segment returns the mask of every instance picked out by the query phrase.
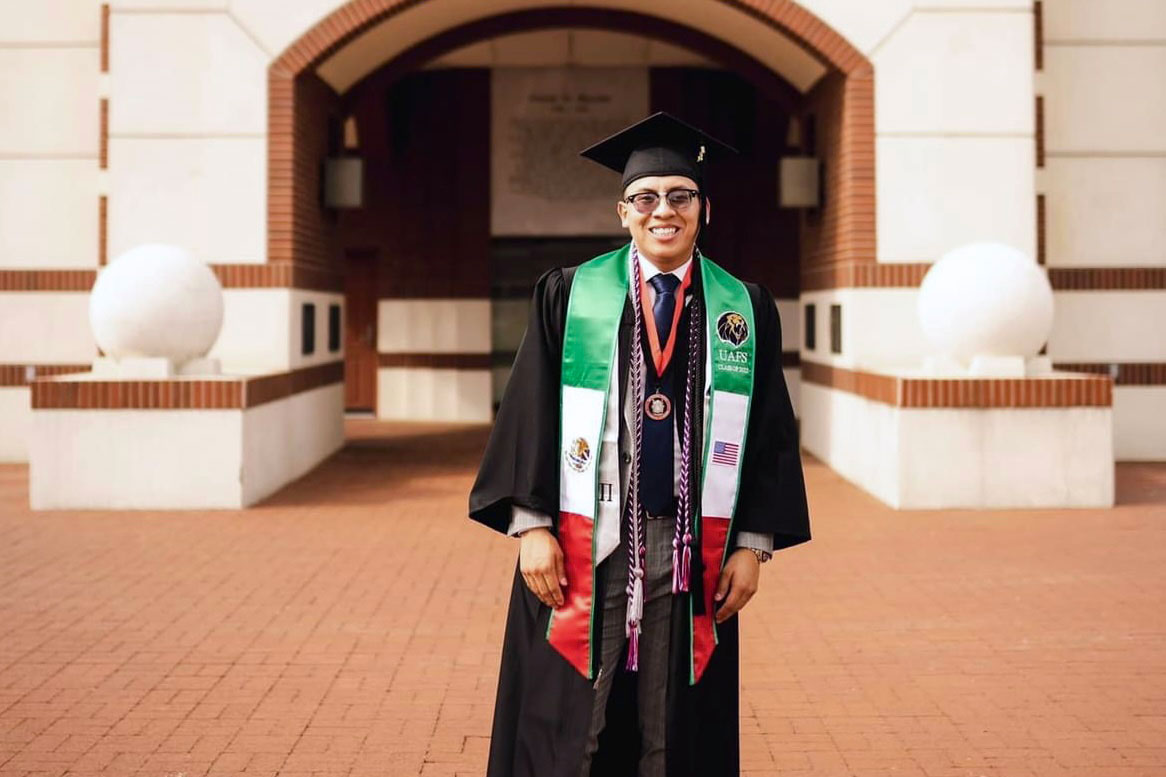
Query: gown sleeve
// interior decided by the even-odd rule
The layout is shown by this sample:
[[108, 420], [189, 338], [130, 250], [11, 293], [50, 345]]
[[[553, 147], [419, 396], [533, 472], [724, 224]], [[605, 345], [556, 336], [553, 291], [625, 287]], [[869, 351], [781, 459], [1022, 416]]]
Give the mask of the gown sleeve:
[[747, 284], [754, 307], [757, 361], [753, 397], [734, 526], [737, 531], [772, 534], [774, 551], [804, 542], [811, 538], [797, 426], [783, 372], [780, 320], [772, 297], [765, 288], [754, 284]]
[[568, 288], [561, 269], [553, 269], [544, 274], [535, 285], [527, 329], [520, 345], [469, 499], [469, 517], [501, 533], [506, 533], [510, 525], [513, 507], [517, 506], [550, 516], [558, 515], [560, 373], [562, 337], [565, 322]]

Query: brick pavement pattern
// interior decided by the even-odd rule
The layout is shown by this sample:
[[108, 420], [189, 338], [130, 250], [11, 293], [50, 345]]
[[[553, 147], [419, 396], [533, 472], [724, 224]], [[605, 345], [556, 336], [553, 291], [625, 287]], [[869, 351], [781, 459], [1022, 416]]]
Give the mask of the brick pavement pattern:
[[[485, 437], [482, 428], [396, 427], [349, 421], [350, 444], [320, 468], [257, 508], [245, 511], [31, 513], [27, 507], [27, 467], [0, 466], [0, 777], [119, 775], [181, 776], [482, 775], [484, 768], [507, 597], [517, 545], [465, 519], [466, 496]], [[780, 554], [763, 569], [761, 591], [742, 613], [742, 750], [744, 775], [947, 777], [1155, 777], [1166, 774], [1166, 465], [1119, 466], [1120, 506], [1115, 510], [894, 513], [814, 461], [806, 462], [815, 540]]]

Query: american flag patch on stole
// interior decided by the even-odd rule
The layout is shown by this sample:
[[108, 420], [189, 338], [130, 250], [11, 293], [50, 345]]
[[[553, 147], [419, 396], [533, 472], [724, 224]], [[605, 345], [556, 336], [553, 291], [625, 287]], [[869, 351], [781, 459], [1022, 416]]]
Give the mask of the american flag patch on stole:
[[739, 452], [739, 444], [722, 441], [715, 441], [711, 457], [714, 464], [720, 464], [728, 466], [736, 466]]

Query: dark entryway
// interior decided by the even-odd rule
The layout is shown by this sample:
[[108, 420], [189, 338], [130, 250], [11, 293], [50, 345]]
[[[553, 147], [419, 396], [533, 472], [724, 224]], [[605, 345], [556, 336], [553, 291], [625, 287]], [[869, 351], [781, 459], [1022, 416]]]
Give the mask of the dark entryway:
[[375, 411], [377, 355], [376, 339], [378, 251], [370, 249], [353, 249], [345, 252], [345, 305], [346, 311], [345, 334], [345, 408], [349, 411]]

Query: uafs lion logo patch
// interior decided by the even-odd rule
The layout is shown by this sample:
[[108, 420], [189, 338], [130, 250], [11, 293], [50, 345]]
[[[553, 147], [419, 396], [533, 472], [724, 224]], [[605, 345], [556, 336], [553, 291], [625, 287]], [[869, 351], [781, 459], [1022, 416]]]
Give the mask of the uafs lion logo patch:
[[735, 311], [729, 311], [722, 314], [717, 321], [717, 333], [720, 340], [734, 346], [738, 346], [745, 342], [749, 335], [749, 328], [746, 319], [739, 313]]

